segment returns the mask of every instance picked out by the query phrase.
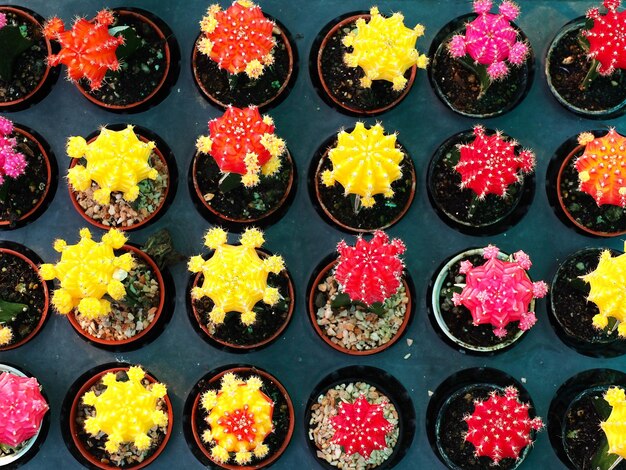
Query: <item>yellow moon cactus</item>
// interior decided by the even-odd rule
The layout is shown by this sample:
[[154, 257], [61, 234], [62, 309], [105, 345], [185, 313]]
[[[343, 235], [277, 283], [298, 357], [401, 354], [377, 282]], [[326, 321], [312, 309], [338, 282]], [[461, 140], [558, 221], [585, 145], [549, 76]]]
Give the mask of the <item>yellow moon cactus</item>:
[[167, 413], [157, 409], [157, 401], [166, 395], [166, 386], [160, 383], [154, 383], [147, 389], [142, 383], [146, 373], [139, 366], [132, 366], [127, 370], [128, 381], [124, 382], [118, 381], [115, 374], [107, 373], [102, 378], [102, 383], [108, 388], [98, 396], [92, 391], [86, 393], [82, 398], [83, 404], [95, 407], [96, 412], [95, 416], [87, 418], [84, 423], [84, 430], [95, 437], [99, 432], [107, 433], [108, 438], [105, 444], [105, 450], [110, 453], [114, 453], [119, 450], [120, 444], [131, 442], [141, 451], [146, 450], [151, 446], [151, 440], [148, 433], [153, 426], [165, 426], [169, 423]]
[[220, 391], [209, 390], [202, 395], [201, 402], [202, 409], [208, 413], [206, 420], [211, 429], [204, 432], [202, 437], [204, 442], [214, 444], [211, 450], [212, 457], [219, 463], [224, 463], [231, 459], [230, 453], [235, 453], [234, 459], [237, 464], [242, 465], [249, 463], [253, 455], [260, 459], [268, 455], [269, 447], [262, 442], [273, 431], [272, 417], [274, 404], [272, 400], [260, 390], [263, 384], [262, 380], [255, 376], [243, 380], [232, 373], [227, 373], [222, 378]]
[[412, 30], [403, 24], [404, 18], [401, 13], [395, 13], [387, 19], [381, 15], [376, 7], [372, 7], [370, 11], [371, 18], [368, 23], [362, 17], [356, 21], [356, 29], [344, 37], [343, 44], [347, 47], [352, 47], [352, 52], [344, 55], [344, 62], [349, 67], [361, 67], [366, 75], [361, 80], [361, 85], [365, 88], [369, 88], [374, 80], [385, 80], [393, 83], [393, 89], [399, 91], [405, 88], [407, 81], [404, 75], [406, 70], [416, 65], [420, 68], [426, 68], [428, 61], [426, 55], [420, 54], [415, 47], [416, 40], [424, 34], [424, 27], [418, 23]]
[[626, 396], [623, 388], [611, 387], [606, 393], [604, 398], [613, 409], [607, 421], [601, 423], [601, 427], [606, 435], [608, 443], [608, 453], [616, 454], [623, 458], [626, 458]]
[[139, 188], [138, 183], [148, 178], [153, 180], [157, 178], [158, 174], [157, 170], [149, 166], [149, 158], [155, 146], [154, 142], [142, 142], [134, 132], [133, 126], [129, 126], [122, 131], [114, 131], [104, 128], [100, 131], [99, 136], [92, 142], [88, 144], [83, 137], [77, 136], [69, 138], [67, 145], [67, 152], [70, 157], [76, 159], [85, 158], [88, 166], [76, 165], [68, 171], [68, 181], [76, 191], [85, 191], [91, 187], [92, 180], [96, 182], [99, 188], [93, 193], [94, 200], [100, 204], [109, 204], [111, 192], [117, 191], [122, 192], [125, 200], [129, 202], [135, 201], [139, 194]]
[[273, 305], [281, 298], [278, 289], [267, 285], [267, 278], [269, 273], [279, 274], [284, 268], [284, 259], [280, 256], [274, 255], [261, 259], [256, 251], [264, 242], [263, 233], [257, 229], [246, 229], [240, 238], [240, 245], [227, 245], [227, 234], [222, 228], [213, 228], [205, 235], [205, 246], [216, 251], [205, 261], [200, 254], [189, 259], [188, 269], [194, 273], [202, 272], [204, 279], [202, 285], [194, 287], [191, 293], [193, 300], [208, 296], [215, 304], [209, 315], [211, 320], [217, 324], [223, 324], [226, 312], [241, 312], [241, 322], [245, 325], [252, 325], [256, 320], [256, 314], [252, 309], [260, 300], [269, 305]]
[[362, 122], [358, 122], [353, 131], [349, 133], [342, 131], [338, 134], [338, 140], [336, 146], [331, 149], [328, 156], [333, 165], [333, 169], [324, 171], [322, 175], [322, 183], [327, 186], [333, 186], [337, 181], [343, 186], [346, 194], [355, 194], [361, 198], [361, 204], [365, 207], [372, 207], [375, 202], [373, 195], [382, 194], [387, 198], [391, 198], [394, 193], [391, 187], [392, 183], [402, 176], [400, 164], [404, 157], [403, 152], [396, 147], [396, 134], [385, 135], [383, 126], [379, 123], [367, 129]]
[[52, 280], [56, 278], [60, 281], [60, 287], [53, 294], [52, 302], [57, 311], [62, 314], [69, 314], [74, 308], [78, 308], [78, 312], [87, 318], [92, 319], [108, 315], [111, 310], [110, 302], [102, 297], [107, 294], [115, 300], [121, 300], [127, 295], [122, 282], [136, 263], [129, 252], [116, 257], [114, 250], [122, 247], [126, 243], [126, 238], [120, 230], [112, 229], [103, 235], [100, 242], [93, 241], [91, 233], [88, 229], [84, 228], [80, 230], [80, 241], [74, 245], [67, 245], [66, 241], [59, 239], [54, 242], [54, 249], [61, 254], [61, 259], [56, 265], [43, 263], [40, 267], [40, 274], [44, 280]]

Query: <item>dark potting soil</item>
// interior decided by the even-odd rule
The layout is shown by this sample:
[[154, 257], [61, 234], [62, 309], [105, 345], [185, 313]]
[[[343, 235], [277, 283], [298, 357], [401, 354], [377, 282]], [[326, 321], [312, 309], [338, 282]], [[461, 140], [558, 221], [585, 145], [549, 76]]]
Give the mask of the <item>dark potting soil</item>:
[[26, 18], [9, 11], [2, 11], [6, 14], [7, 20], [7, 25], [11, 25], [18, 26], [22, 34], [33, 42], [31, 46], [15, 59], [13, 66], [12, 80], [8, 81], [0, 79], [0, 103], [14, 101], [25, 97], [34, 91], [41, 82], [45, 73], [47, 66], [46, 62], [48, 50], [45, 38], [43, 36], [41, 26], [30, 22]]
[[123, 15], [114, 11], [116, 20], [112, 27], [127, 26], [133, 28], [142, 42], [141, 46], [128, 57], [120, 61], [121, 68], [118, 72], [108, 71], [100, 89], [91, 91], [87, 82], [83, 79], [77, 83], [85, 92], [97, 100], [108, 105], [123, 106], [129, 105], [143, 101], [158, 87], [167, 71], [167, 64], [165, 55], [166, 47], [166, 40], [159, 37], [158, 32], [149, 25], [130, 15]]
[[281, 157], [282, 165], [278, 173], [272, 176], [267, 176], [260, 175], [260, 181], [256, 186], [249, 188], [244, 187], [241, 183], [225, 193], [220, 190], [219, 184], [224, 174], [220, 172], [219, 168], [214, 158], [207, 154], [198, 152], [195, 157], [197, 161], [196, 165], [197, 171], [194, 176], [198, 187], [203, 196], [203, 202], [217, 212], [231, 219], [247, 221], [260, 219], [279, 208], [285, 201], [290, 179], [293, 173], [293, 161], [288, 151]]
[[[276, 44], [273, 49], [274, 63], [270, 66], [266, 66], [262, 75], [256, 79], [251, 79], [244, 73], [232, 75], [225, 70], [219, 68], [218, 64], [209, 57], [196, 50], [195, 55], [195, 72], [204, 90], [217, 101], [225, 105], [232, 105], [236, 107], [244, 107], [252, 105], [260, 106], [267, 103], [277, 97], [283, 86], [293, 72], [292, 67], [293, 58], [290, 54], [285, 42], [286, 37], [276, 25], [273, 30], [273, 37]], [[198, 48], [196, 42], [193, 48]]]

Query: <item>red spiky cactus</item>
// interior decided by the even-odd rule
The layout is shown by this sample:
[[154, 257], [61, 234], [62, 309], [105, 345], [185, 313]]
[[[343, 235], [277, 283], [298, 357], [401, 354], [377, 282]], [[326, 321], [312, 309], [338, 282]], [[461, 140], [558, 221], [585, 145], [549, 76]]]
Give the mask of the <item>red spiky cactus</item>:
[[532, 266], [529, 256], [520, 250], [513, 255], [514, 261], [503, 261], [498, 258], [499, 252], [497, 247], [490, 245], [483, 249], [483, 256], [487, 260], [485, 264], [474, 267], [470, 261], [462, 261], [460, 269], [460, 273], [465, 275], [465, 284], [461, 293], [454, 293], [452, 298], [454, 305], [458, 306], [462, 305], [469, 309], [472, 316], [474, 325], [485, 324], [491, 324], [494, 328], [493, 333], [499, 337], [504, 337], [507, 333], [505, 328], [510, 322], [519, 321], [519, 329], [525, 331], [531, 328], [536, 322], [535, 312], [529, 312], [529, 307], [533, 298], [541, 298], [545, 296], [548, 288], [544, 281], [532, 282], [525, 272]]
[[598, 72], [602, 75], [610, 75], [617, 69], [626, 69], [626, 11], [616, 12], [622, 0], [604, 0], [603, 5], [608, 11], [606, 14], [602, 15], [597, 7], [589, 9], [586, 16], [593, 21], [593, 27], [589, 30], [585, 30], [581, 33], [587, 38], [589, 44], [588, 58], [599, 61]]
[[358, 238], [354, 247], [347, 245], [346, 241], [341, 241], [337, 247], [339, 258], [335, 269], [334, 276], [339, 285], [340, 290], [348, 295], [352, 301], [360, 301], [367, 305], [384, 301], [397, 292], [400, 286], [402, 273], [404, 266], [400, 256], [405, 250], [405, 244], [399, 239], [393, 239], [390, 243], [388, 235], [381, 231], [376, 231], [371, 241], [366, 241], [363, 237]]
[[521, 181], [523, 174], [532, 172], [535, 166], [535, 157], [533, 151], [525, 149], [516, 154], [517, 141], [513, 140], [506, 140], [502, 138], [502, 133], [498, 131], [493, 135], [487, 136], [483, 127], [478, 125], [474, 127], [475, 138], [471, 143], [459, 145], [460, 157], [459, 163], [454, 168], [461, 176], [461, 188], [469, 188], [481, 199], [490, 193], [505, 197], [508, 186]]
[[469, 429], [464, 439], [475, 446], [475, 456], [479, 457], [483, 456], [489, 457], [496, 466], [503, 458], [510, 458], [517, 459], [524, 448], [532, 443], [531, 430], [541, 430], [544, 425], [540, 417], [531, 419], [529, 415], [530, 404], [519, 402], [517, 389], [509, 385], [502, 395], [496, 391], [491, 392], [488, 400], [484, 401], [476, 400], [474, 404], [474, 413], [463, 418]]
[[27, 165], [26, 160], [24, 155], [16, 150], [17, 140], [11, 136], [14, 129], [13, 122], [5, 118], [0, 116], [0, 186], [4, 183], [6, 176], [14, 179], [23, 174]]
[[606, 204], [626, 207], [626, 138], [617, 133], [613, 127], [605, 136], [596, 138], [592, 133], [586, 132], [579, 135], [578, 140], [579, 144], [585, 146], [585, 152], [575, 160], [575, 167], [578, 172], [579, 180], [579, 190], [588, 194], [593, 197], [598, 206]]
[[345, 454], [350, 455], [358, 453], [367, 460], [374, 450], [381, 450], [387, 447], [385, 436], [393, 430], [393, 425], [383, 417], [384, 403], [376, 405], [369, 403], [364, 395], [360, 395], [354, 403], [340, 402], [337, 415], [331, 419], [332, 426], [335, 431], [331, 441], [342, 446]]
[[125, 42], [122, 36], [116, 37], [110, 34], [108, 28], [114, 21], [114, 16], [110, 10], [101, 10], [91, 22], [82, 17], [76, 19], [71, 30], [65, 30], [64, 22], [55, 16], [44, 24], [44, 34], [47, 39], [57, 41], [61, 47], [59, 54], [51, 54], [48, 58], [49, 66], [56, 66], [62, 63], [66, 65], [69, 80], [74, 82], [84, 78], [89, 82], [89, 86], [93, 90], [99, 89], [108, 70], [117, 71], [120, 67], [116, 54], [116, 49]]

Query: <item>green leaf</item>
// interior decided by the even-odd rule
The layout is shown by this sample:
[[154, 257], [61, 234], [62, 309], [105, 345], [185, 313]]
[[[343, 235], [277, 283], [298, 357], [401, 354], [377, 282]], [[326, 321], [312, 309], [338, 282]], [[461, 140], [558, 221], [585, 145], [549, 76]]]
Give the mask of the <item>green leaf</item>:
[[8, 302], [0, 299], [0, 323], [5, 324], [12, 321], [20, 314], [28, 310], [28, 306], [24, 304], [18, 303]]
[[449, 168], [454, 168], [459, 163], [460, 159], [460, 150], [459, 148], [455, 146], [454, 148], [450, 150], [448, 154], [446, 156], [445, 161]]
[[374, 313], [379, 317], [384, 315], [385, 311], [383, 303], [377, 302], [369, 306], [369, 310]]
[[[600, 64], [598, 60], [593, 59], [591, 62], [591, 65], [585, 77], [581, 83], [580, 82], [579, 88], [581, 91], [585, 91], [599, 75], [598, 68]], [[618, 207], [620, 210], [622, 208]]]
[[481, 99], [487, 91], [492, 83], [492, 81], [487, 73], [487, 69], [484, 65], [476, 63], [468, 54], [462, 57], [457, 59], [458, 61], [477, 76], [480, 82], [481, 87], [479, 95], [476, 99]]
[[334, 308], [339, 308], [346, 307], [351, 304], [351, 300], [348, 294], [344, 293], [338, 293], [335, 298], [331, 301], [331, 307]]
[[121, 60], [129, 57], [146, 43], [139, 37], [134, 29], [128, 26], [119, 26], [109, 29], [109, 34], [117, 37], [122, 36], [125, 41], [123, 45], [119, 46], [116, 50], [116, 57]]
[[605, 436], [603, 436], [602, 441], [602, 445], [598, 449], [593, 458], [591, 464], [591, 468], [595, 470], [608, 470], [612, 468], [616, 463], [618, 459], [622, 459], [619, 455], [610, 453], [608, 453], [608, 442]]
[[241, 183], [241, 175], [236, 173], [230, 172], [220, 180], [219, 187], [220, 191], [224, 194], [238, 187]]
[[0, 55], [0, 80], [10, 81], [12, 77], [14, 64], [17, 58], [24, 52], [32, 46], [33, 42], [22, 34], [19, 27], [13, 26], [6, 26], [0, 30], [0, 48], [3, 52]]

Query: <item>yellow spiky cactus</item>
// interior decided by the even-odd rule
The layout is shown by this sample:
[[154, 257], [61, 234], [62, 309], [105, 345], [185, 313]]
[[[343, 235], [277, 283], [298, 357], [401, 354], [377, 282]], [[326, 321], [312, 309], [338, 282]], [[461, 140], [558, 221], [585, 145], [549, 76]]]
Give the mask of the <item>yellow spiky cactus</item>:
[[127, 295], [122, 282], [136, 263], [129, 252], [116, 257], [114, 250], [121, 248], [126, 243], [126, 238], [120, 230], [112, 229], [103, 235], [100, 242], [93, 241], [91, 233], [88, 229], [84, 228], [80, 230], [80, 241], [74, 245], [67, 245], [66, 241], [59, 239], [54, 242], [54, 249], [61, 254], [61, 260], [56, 264], [41, 264], [40, 273], [44, 280], [52, 280], [56, 278], [60, 281], [60, 288], [56, 289], [53, 295], [52, 302], [57, 311], [62, 314], [67, 314], [75, 308], [87, 318], [92, 319], [108, 315], [111, 310], [110, 302], [102, 297], [107, 294], [115, 300], [121, 300]]
[[205, 235], [205, 246], [216, 251], [206, 261], [200, 255], [192, 257], [188, 264], [189, 270], [194, 273], [202, 272], [204, 279], [202, 285], [194, 287], [191, 294], [195, 300], [207, 296], [215, 303], [209, 318], [216, 324], [223, 324], [226, 312], [241, 312], [241, 322], [245, 325], [252, 325], [256, 320], [256, 314], [252, 309], [261, 300], [270, 306], [275, 304], [280, 298], [278, 289], [267, 285], [267, 278], [269, 273], [279, 274], [284, 268], [284, 259], [280, 256], [274, 255], [261, 259], [256, 251], [264, 242], [263, 233], [256, 228], [246, 229], [240, 238], [240, 245], [227, 245], [227, 234], [222, 228], [213, 228]]
[[607, 438], [609, 448], [608, 453], [616, 454], [626, 459], [626, 396], [624, 390], [618, 387], [609, 388], [604, 397], [612, 408], [611, 413], [607, 421], [601, 423], [601, 427], [605, 433]]
[[102, 378], [102, 383], [108, 388], [98, 396], [92, 391], [86, 393], [82, 398], [84, 404], [95, 407], [96, 412], [95, 416], [87, 418], [84, 423], [84, 430], [95, 437], [99, 432], [107, 433], [108, 438], [105, 444], [105, 450], [110, 453], [114, 453], [119, 450], [120, 444], [131, 442], [141, 451], [146, 450], [151, 446], [151, 440], [148, 433], [153, 426], [165, 426], [169, 423], [167, 413], [157, 409], [157, 401], [166, 395], [166, 386], [160, 383], [153, 383], [148, 390], [142, 383], [145, 373], [142, 368], [137, 366], [132, 366], [127, 370], [128, 381], [122, 382], [118, 381], [115, 374], [107, 373]]
[[87, 161], [87, 166], [76, 165], [68, 171], [68, 181], [76, 191], [85, 191], [91, 187], [92, 181], [96, 182], [99, 188], [93, 193], [94, 200], [100, 204], [109, 204], [111, 192], [117, 191], [122, 192], [125, 200], [129, 202], [135, 201], [139, 194], [139, 183], [148, 178], [153, 180], [157, 178], [158, 174], [157, 170], [149, 166], [149, 158], [155, 146], [154, 142], [142, 142], [134, 132], [133, 126], [129, 126], [122, 131], [114, 131], [103, 128], [97, 138], [92, 142], [88, 144], [83, 137], [78, 136], [70, 137], [67, 144], [67, 153], [72, 158], [79, 159], [84, 157]]
[[402, 176], [400, 164], [404, 157], [403, 152], [396, 147], [396, 134], [385, 135], [383, 126], [378, 123], [368, 129], [359, 121], [353, 131], [349, 133], [342, 131], [338, 135], [338, 142], [330, 151], [328, 156], [333, 165], [332, 170], [327, 170], [322, 173], [322, 183], [327, 186], [333, 186], [337, 181], [343, 186], [346, 194], [354, 194], [360, 196], [363, 207], [372, 207], [375, 202], [373, 195], [382, 194], [387, 198], [391, 198], [394, 193], [391, 187], [392, 183]]
[[343, 38], [343, 44], [347, 47], [353, 47], [352, 52], [345, 54], [344, 59], [345, 64], [350, 67], [361, 67], [366, 75], [361, 80], [361, 85], [366, 88], [370, 87], [373, 80], [385, 80], [393, 83], [393, 89], [399, 91], [405, 88], [407, 81], [404, 77], [405, 71], [415, 65], [421, 68], [426, 68], [428, 61], [427, 56], [419, 53], [415, 47], [416, 40], [424, 34], [424, 27], [418, 23], [412, 30], [403, 24], [404, 18], [401, 13], [395, 13], [387, 19], [381, 15], [376, 7], [372, 7], [370, 11], [371, 18], [368, 23], [361, 17], [356, 23], [356, 28]]
[[204, 442], [214, 444], [211, 450], [212, 457], [219, 463], [224, 463], [231, 459], [230, 453], [235, 453], [234, 459], [237, 464], [242, 465], [249, 463], [253, 455], [257, 458], [262, 459], [268, 454], [269, 448], [263, 441], [272, 431], [273, 401], [259, 389], [264, 385], [259, 377], [254, 376], [244, 380], [232, 373], [227, 373], [222, 378], [220, 391], [209, 390], [202, 395], [201, 404], [202, 409], [208, 413], [206, 420], [211, 429], [204, 432], [202, 437]]
[[11, 327], [3, 325], [0, 325], [0, 346], [8, 345], [12, 340], [13, 338], [13, 332]]

